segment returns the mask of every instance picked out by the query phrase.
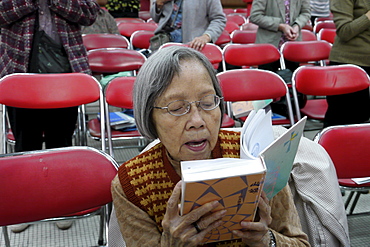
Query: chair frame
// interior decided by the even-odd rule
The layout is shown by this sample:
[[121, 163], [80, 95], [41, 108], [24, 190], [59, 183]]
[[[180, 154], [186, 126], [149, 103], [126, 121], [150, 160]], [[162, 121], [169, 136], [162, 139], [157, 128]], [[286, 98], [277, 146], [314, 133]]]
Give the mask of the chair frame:
[[[338, 178], [339, 186], [342, 191], [350, 191], [350, 194], [346, 200], [345, 207], [347, 210], [352, 200], [352, 204], [347, 215], [352, 215], [359, 198], [362, 193], [368, 193], [370, 190], [370, 183], [358, 184], [351, 180], [354, 178], [370, 177], [370, 171], [369, 167], [370, 159], [368, 149], [370, 142], [370, 123], [365, 123], [363, 124], [341, 125], [327, 127], [321, 131], [315, 136], [314, 141], [323, 146], [331, 158], [336, 168]], [[353, 199], [354, 194], [356, 194], [355, 198]], [[347, 169], [350, 165], [351, 169]]]
[[[71, 147], [57, 148], [0, 155], [0, 176], [1, 198], [8, 198], [0, 202], [0, 224], [3, 228], [6, 246], [11, 246], [6, 226], [21, 223], [34, 223], [83, 218], [95, 215], [100, 212], [100, 222], [98, 244], [103, 246], [107, 239], [110, 208], [109, 204], [112, 200], [110, 188], [112, 180], [117, 173], [118, 165], [112, 157], [100, 150], [90, 147], [75, 146]], [[82, 212], [76, 216], [75, 212]]]

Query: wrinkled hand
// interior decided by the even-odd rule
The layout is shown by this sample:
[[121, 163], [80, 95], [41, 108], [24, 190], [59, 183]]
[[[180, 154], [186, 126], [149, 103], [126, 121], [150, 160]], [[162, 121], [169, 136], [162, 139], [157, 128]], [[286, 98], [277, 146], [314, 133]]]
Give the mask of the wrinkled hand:
[[270, 238], [268, 230], [268, 226], [270, 225], [272, 220], [271, 215], [271, 208], [269, 205], [269, 201], [264, 192], [262, 192], [261, 197], [258, 204], [258, 210], [260, 218], [259, 222], [250, 222], [242, 221], [241, 224], [242, 230], [234, 231], [232, 232], [242, 239], [243, 243], [251, 247], [260, 247], [269, 246]]
[[206, 44], [207, 43], [211, 41], [209, 36], [205, 34], [199, 37], [194, 38], [189, 44], [190, 47], [199, 51], [201, 51], [203, 49]]
[[[222, 224], [221, 218], [226, 214], [226, 210], [222, 210], [212, 213], [210, 212], [213, 210], [219, 205], [218, 201], [209, 202], [183, 216], [179, 216], [179, 207], [178, 203], [180, 198], [181, 190], [181, 181], [177, 183], [169, 200], [168, 199], [167, 207], [162, 224], [163, 228], [162, 241], [164, 241], [166, 246], [196, 246], [200, 244], [207, 233], [216, 228]], [[201, 231], [198, 233], [194, 225], [193, 225], [195, 221]]]
[[297, 39], [299, 35], [299, 29], [298, 25], [294, 25], [293, 27], [288, 24], [280, 24], [279, 26], [279, 30], [282, 31], [287, 39], [288, 40], [293, 41]]

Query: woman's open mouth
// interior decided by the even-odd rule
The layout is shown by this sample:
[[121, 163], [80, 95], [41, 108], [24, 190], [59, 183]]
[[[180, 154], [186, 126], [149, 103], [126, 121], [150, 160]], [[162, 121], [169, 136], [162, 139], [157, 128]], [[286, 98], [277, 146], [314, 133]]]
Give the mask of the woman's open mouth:
[[191, 150], [197, 152], [204, 150], [204, 149], [207, 145], [207, 141], [206, 139], [199, 141], [191, 141], [184, 144]]

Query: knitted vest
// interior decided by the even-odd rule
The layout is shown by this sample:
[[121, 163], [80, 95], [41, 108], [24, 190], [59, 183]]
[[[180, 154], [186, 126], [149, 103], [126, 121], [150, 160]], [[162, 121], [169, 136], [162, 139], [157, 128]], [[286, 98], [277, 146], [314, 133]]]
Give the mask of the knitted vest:
[[[161, 223], [165, 214], [167, 202], [172, 193], [175, 184], [181, 179], [172, 166], [169, 161], [164, 146], [160, 143], [147, 151], [122, 164], [118, 170], [118, 176], [121, 184], [126, 196], [131, 202], [144, 211], [156, 222], [160, 231], [163, 231]], [[220, 130], [218, 140], [215, 148], [212, 152], [212, 158], [240, 158], [240, 133], [236, 132]], [[243, 246], [241, 242], [237, 241], [229, 241], [218, 243], [205, 245], [208, 246]]]

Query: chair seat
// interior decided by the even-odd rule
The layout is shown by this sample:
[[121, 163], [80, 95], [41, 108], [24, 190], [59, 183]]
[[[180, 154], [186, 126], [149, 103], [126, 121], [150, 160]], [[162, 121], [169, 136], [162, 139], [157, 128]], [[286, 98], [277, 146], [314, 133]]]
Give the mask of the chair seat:
[[308, 100], [305, 106], [300, 110], [303, 115], [307, 115], [310, 118], [319, 120], [323, 120], [325, 116], [328, 106], [326, 99], [316, 99], [312, 100]]
[[223, 128], [227, 128], [234, 127], [235, 125], [235, 121], [226, 114], [224, 114], [223, 120], [221, 126]]
[[[92, 137], [98, 138], [100, 139], [101, 138], [100, 125], [100, 121], [96, 118], [88, 121], [88, 126], [89, 132]], [[141, 136], [138, 130], [132, 131], [121, 131], [112, 129], [112, 138], [118, 138], [141, 137]]]
[[369, 183], [359, 184], [355, 183], [352, 179], [338, 179], [338, 181], [341, 186], [357, 188], [368, 187], [370, 187], [370, 181]]

